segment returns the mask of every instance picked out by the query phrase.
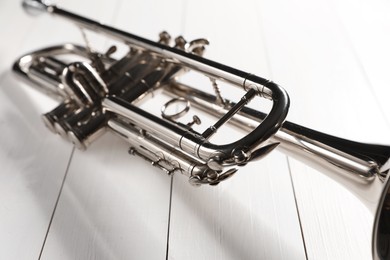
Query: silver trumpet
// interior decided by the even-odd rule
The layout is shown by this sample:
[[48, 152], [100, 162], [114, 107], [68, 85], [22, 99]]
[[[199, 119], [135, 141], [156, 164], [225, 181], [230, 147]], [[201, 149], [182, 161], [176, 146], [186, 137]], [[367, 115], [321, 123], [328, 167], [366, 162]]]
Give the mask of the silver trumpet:
[[[187, 43], [182, 36], [177, 38], [173, 47], [169, 46], [170, 36], [164, 31], [157, 43], [97, 22], [37, 0], [29, 0], [22, 3], [26, 11], [33, 14], [45, 13], [71, 20], [83, 31], [87, 30], [103, 34], [117, 41], [126, 47], [126, 54], [119, 58], [112, 58], [117, 46], [110, 47], [105, 53], [93, 51], [88, 44], [84, 47], [73, 44], [65, 44], [42, 49], [23, 56], [15, 62], [13, 69], [17, 74], [61, 102], [56, 108], [42, 116], [48, 128], [74, 143], [79, 148], [84, 149], [107, 129], [125, 139], [130, 145], [129, 153], [139, 156], [169, 174], [179, 172], [189, 177], [190, 183], [195, 185], [206, 184], [215, 185], [236, 173], [239, 167], [261, 158], [276, 148], [319, 169], [354, 193], [367, 207], [374, 216], [372, 244], [373, 259], [390, 259], [390, 221], [389, 168], [390, 146], [358, 143], [325, 134], [285, 121], [289, 106], [289, 99], [285, 90], [273, 82], [246, 72], [229, 67], [201, 57], [208, 41], [202, 38]], [[228, 144], [215, 144], [210, 140], [227, 121], [246, 132], [245, 136]], [[189, 111], [190, 105], [218, 119], [201, 133], [195, 130], [195, 125], [201, 122], [197, 115], [187, 124], [177, 120]], [[189, 71], [194, 71], [209, 79], [211, 83], [212, 95], [181, 82], [179, 76]], [[139, 105], [157, 92], [164, 92], [172, 98], [162, 106], [160, 117], [141, 109]], [[219, 87], [220, 83], [237, 87], [243, 93], [241, 99], [235, 102], [222, 97]], [[267, 113], [261, 112], [250, 105], [254, 99], [268, 100], [272, 105]]]

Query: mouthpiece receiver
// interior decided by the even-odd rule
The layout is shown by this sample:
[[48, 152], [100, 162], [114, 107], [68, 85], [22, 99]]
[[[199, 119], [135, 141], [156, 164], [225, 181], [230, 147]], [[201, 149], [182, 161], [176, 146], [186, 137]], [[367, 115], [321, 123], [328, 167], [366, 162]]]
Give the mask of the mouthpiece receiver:
[[49, 6], [46, 1], [38, 0], [23, 0], [22, 5], [25, 11], [29, 14], [35, 16], [39, 15], [47, 11], [47, 9]]

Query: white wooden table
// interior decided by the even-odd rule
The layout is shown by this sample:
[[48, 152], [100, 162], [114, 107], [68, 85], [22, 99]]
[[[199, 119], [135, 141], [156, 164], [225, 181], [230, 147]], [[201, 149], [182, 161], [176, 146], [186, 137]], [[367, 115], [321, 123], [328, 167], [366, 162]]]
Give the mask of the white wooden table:
[[[241, 169], [235, 177], [216, 187], [193, 188], [183, 176], [168, 177], [139, 158], [128, 156], [126, 143], [111, 134], [105, 135], [84, 152], [76, 150], [70, 144], [48, 132], [39, 119], [39, 115], [53, 108], [55, 103], [30, 89], [12, 74], [11, 65], [18, 56], [34, 49], [65, 42], [83, 42], [79, 30], [71, 24], [48, 16], [30, 17], [23, 12], [19, 1], [2, 0], [0, 7], [0, 259], [371, 259], [371, 218], [364, 206], [345, 189], [314, 170], [276, 151], [264, 159]], [[206, 36], [211, 42], [205, 57], [272, 79], [286, 88], [292, 98], [288, 120], [325, 132], [360, 141], [390, 144], [390, 113], [388, 103], [390, 95], [390, 3], [385, 0], [324, 0], [182, 1], [178, 0], [160, 1], [145, 0], [125, 1], [57, 1], [62, 7], [154, 40], [162, 29], [174, 35], [182, 34], [189, 39]], [[105, 39], [97, 39], [94, 44], [106, 44]]]

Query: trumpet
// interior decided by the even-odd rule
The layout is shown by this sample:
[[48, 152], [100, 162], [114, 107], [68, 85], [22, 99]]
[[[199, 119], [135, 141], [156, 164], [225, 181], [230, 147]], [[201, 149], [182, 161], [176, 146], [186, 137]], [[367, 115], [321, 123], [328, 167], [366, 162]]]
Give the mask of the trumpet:
[[[356, 195], [373, 215], [372, 252], [374, 259], [390, 259], [390, 201], [389, 192], [390, 146], [360, 143], [329, 135], [286, 121], [290, 102], [287, 92], [277, 84], [264, 78], [204, 58], [203, 54], [208, 43], [207, 39], [198, 39], [188, 42], [180, 35], [171, 46], [171, 36], [166, 32], [161, 33], [157, 42], [146, 39], [81, 16], [39, 0], [25, 0], [22, 5], [29, 14], [47, 13], [74, 22], [83, 31], [92, 31], [109, 37], [126, 47], [125, 55], [114, 57], [118, 47], [114, 45], [104, 52], [96, 52], [87, 42], [86, 46], [67, 43], [38, 50], [20, 57], [13, 65], [14, 73], [60, 102], [58, 106], [42, 116], [45, 125], [53, 132], [65, 138], [81, 149], [85, 149], [106, 131], [111, 131], [129, 143], [129, 153], [140, 157], [168, 174], [179, 173], [185, 175], [193, 185], [216, 185], [234, 175], [239, 168], [262, 158], [276, 148], [300, 160], [321, 171]], [[227, 124], [233, 125], [244, 131], [245, 135], [229, 143], [218, 144], [214, 141], [219, 130]], [[202, 122], [196, 114], [190, 122], [184, 123], [180, 120], [193, 107], [217, 120], [201, 132], [196, 129], [196, 125]], [[196, 73], [210, 82], [212, 93], [207, 92], [183, 82], [182, 77], [189, 72]], [[161, 106], [160, 117], [141, 108], [144, 102], [155, 97], [159, 92], [170, 98]], [[220, 89], [222, 84], [238, 89], [242, 93], [237, 102], [222, 96]], [[271, 103], [269, 111], [263, 112], [251, 106], [261, 100]]]

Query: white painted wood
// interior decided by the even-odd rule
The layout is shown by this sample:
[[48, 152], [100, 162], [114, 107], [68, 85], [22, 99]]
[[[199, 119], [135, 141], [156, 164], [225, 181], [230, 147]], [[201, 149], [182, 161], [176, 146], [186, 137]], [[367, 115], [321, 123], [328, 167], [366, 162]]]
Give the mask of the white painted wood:
[[[68, 31], [69, 25], [58, 24], [55, 28], [46, 23], [51, 20], [46, 17], [33, 18], [28, 16], [23, 12], [20, 1], [2, 1], [0, 9], [0, 34], [2, 38], [0, 46], [0, 159], [0, 259], [38, 259], [69, 160], [72, 147], [53, 135], [45, 128], [40, 119], [40, 114], [49, 111], [54, 107], [55, 103], [34, 91], [24, 84], [17, 80], [11, 71], [12, 63], [22, 54], [35, 48], [41, 48], [55, 42], [71, 41], [79, 37], [79, 33], [69, 33], [66, 38], [64, 32]], [[67, 1], [68, 5], [76, 9], [78, 1]]]
[[0, 31], [2, 38], [0, 45], [0, 134], [0, 245], [0, 259], [37, 259], [39, 255], [66, 168], [72, 147], [57, 147], [57, 137], [49, 135], [41, 123], [39, 117], [42, 111], [49, 109], [53, 104], [46, 99], [38, 100], [39, 96], [30, 91], [24, 91], [25, 85], [17, 82], [11, 72], [12, 62], [20, 55], [22, 50], [28, 48], [28, 41], [32, 39], [29, 30], [33, 24], [32, 19], [24, 15], [19, 2], [11, 1], [2, 1], [0, 11], [0, 21], [2, 25]]
[[[243, 168], [231, 179], [215, 187], [203, 187], [196, 189], [188, 185], [184, 179], [175, 176], [173, 188], [169, 249], [169, 259], [305, 259], [305, 255], [286, 157], [282, 154], [274, 153], [262, 161], [250, 164]], [[206, 56], [221, 62], [245, 70], [257, 73], [266, 77], [268, 71], [261, 30], [259, 31], [254, 2], [248, 1], [238, 2], [220, 1], [190, 1], [187, 6], [185, 34], [208, 37], [211, 43]], [[232, 137], [220, 130], [225, 143], [233, 141]], [[221, 93], [227, 93], [228, 89], [222, 88]]]
[[169, 259], [305, 259], [303, 247], [295, 207], [292, 191], [286, 164], [286, 158], [280, 154], [275, 154], [254, 165], [248, 165], [249, 169], [243, 169], [231, 180], [224, 183], [217, 187], [201, 187], [197, 189], [187, 185], [187, 181], [176, 176], [173, 187], [172, 214], [170, 233]]
[[[167, 243], [167, 239], [171, 178], [139, 158], [134, 157], [127, 154], [128, 145], [122, 140], [109, 134], [98, 141], [85, 152], [76, 151], [72, 160], [67, 178], [45, 246], [42, 259], [165, 259]], [[134, 31], [155, 40], [162, 28], [160, 23], [151, 23], [151, 19], [144, 15], [150, 10], [155, 20], [166, 24], [167, 28], [177, 32], [180, 28], [180, 16], [175, 16], [181, 7], [178, 1], [172, 2], [170, 6], [165, 3], [155, 4], [151, 10], [151, 1], [136, 2], [119, 2], [114, 9], [112, 22], [129, 31]], [[87, 11], [84, 15], [91, 15]], [[98, 15], [93, 19], [99, 19]]]
[[[261, 14], [273, 78], [283, 84], [290, 94], [292, 101], [289, 119], [313, 128], [355, 140], [390, 143], [388, 134], [389, 128], [373, 94], [372, 87], [369, 83], [371, 79], [364, 70], [359, 55], [353, 48], [356, 40], [349, 37], [340, 17], [358, 15], [354, 9], [345, 8], [338, 15], [333, 5], [327, 1], [296, 1], [263, 1], [257, 6]], [[371, 219], [367, 211], [346, 190], [322, 176], [317, 172], [289, 158], [307, 252], [309, 259], [371, 259]], [[353, 28], [357, 31], [361, 28], [357, 24]], [[377, 52], [389, 52], [382, 48]], [[370, 6], [369, 1], [359, 1], [365, 3]], [[371, 49], [379, 47], [372, 44]], [[382, 93], [381, 89], [377, 88], [378, 93]]]
[[[31, 18], [24, 14], [16, 1], [0, 1], [1, 35], [8, 40], [0, 41], [0, 158], [0, 245], [0, 259], [37, 259], [43, 246], [42, 259], [165, 259], [169, 224], [169, 259], [305, 259], [305, 249], [308, 259], [370, 259], [370, 216], [363, 206], [346, 190], [315, 171], [277, 152], [259, 162], [245, 167], [232, 179], [216, 187], [193, 188], [182, 175], [173, 177], [170, 225], [169, 214], [171, 179], [138, 158], [128, 157], [125, 142], [109, 134], [96, 142], [85, 152], [76, 151], [73, 155], [62, 193], [46, 241], [45, 236], [71, 153], [72, 146], [45, 130], [37, 116], [53, 107], [54, 103], [30, 90], [12, 76], [9, 71], [10, 64], [22, 53], [52, 44], [67, 41], [82, 42], [79, 31], [71, 24], [48, 17]], [[387, 72], [389, 36], [388, 3], [383, 0], [336, 1], [272, 0], [235, 2], [231, 1], [60, 1], [61, 6], [152, 39], [164, 28], [174, 36], [182, 32], [187, 39], [206, 36], [211, 42], [205, 57], [272, 79], [286, 88], [292, 99], [289, 120], [336, 135], [362, 141], [389, 143], [388, 82]], [[111, 42], [89, 34], [96, 47], [108, 46]], [[302, 238], [297, 209], [299, 213], [304, 242]]]
[[367, 84], [375, 99], [376, 103], [380, 106], [382, 115], [386, 118], [388, 126], [390, 121], [388, 110], [388, 97], [390, 94], [390, 90], [388, 87], [388, 70], [390, 59], [390, 52], [387, 50], [390, 43], [390, 36], [388, 32], [390, 25], [390, 18], [388, 14], [390, 10], [390, 6], [388, 1], [377, 0], [379, 1], [331, 1], [334, 8], [340, 21], [341, 27], [349, 41], [351, 49], [355, 54], [356, 58], [360, 65]]
[[74, 156], [50, 231], [41, 260], [42, 259], [165, 259], [169, 204], [170, 178], [162, 173], [139, 158], [130, 157], [127, 153], [127, 145], [120, 139], [108, 134], [90, 147], [88, 152], [76, 151]]

